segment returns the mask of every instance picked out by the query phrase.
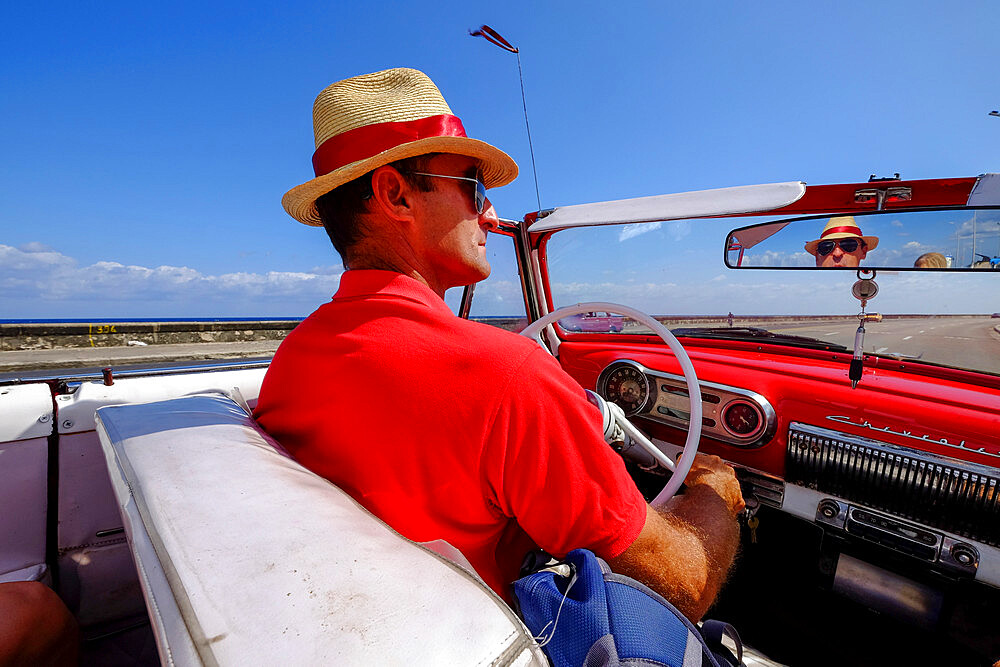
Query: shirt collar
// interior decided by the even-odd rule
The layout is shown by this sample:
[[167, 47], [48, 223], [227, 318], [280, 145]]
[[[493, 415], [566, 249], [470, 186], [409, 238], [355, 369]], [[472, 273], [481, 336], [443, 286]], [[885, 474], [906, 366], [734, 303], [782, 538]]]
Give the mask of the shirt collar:
[[341, 274], [339, 288], [334, 296], [334, 300], [371, 296], [396, 296], [417, 302], [434, 309], [442, 309], [453, 316], [452, 311], [438, 295], [426, 285], [405, 275], [392, 271], [368, 269], [353, 269]]

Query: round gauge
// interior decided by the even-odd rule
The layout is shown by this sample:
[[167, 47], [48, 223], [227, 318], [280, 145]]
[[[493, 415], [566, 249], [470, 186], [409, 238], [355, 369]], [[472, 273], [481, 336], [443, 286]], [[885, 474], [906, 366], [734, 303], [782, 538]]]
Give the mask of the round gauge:
[[724, 424], [727, 430], [737, 436], [745, 438], [757, 434], [763, 425], [763, 419], [759, 409], [748, 402], [742, 401], [733, 401], [724, 408], [722, 415]]
[[649, 386], [645, 375], [639, 370], [631, 366], [622, 366], [610, 372], [605, 381], [605, 398], [617, 404], [628, 416], [640, 411], [647, 401], [649, 394]]

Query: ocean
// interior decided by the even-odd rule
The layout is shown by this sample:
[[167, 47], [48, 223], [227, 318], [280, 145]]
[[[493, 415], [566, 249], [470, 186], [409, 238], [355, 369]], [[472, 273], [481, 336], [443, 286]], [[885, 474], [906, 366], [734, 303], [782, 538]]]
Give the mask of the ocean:
[[72, 324], [96, 322], [107, 323], [146, 322], [236, 322], [247, 321], [251, 322], [270, 321], [302, 321], [304, 317], [232, 317], [198, 318], [194, 317], [186, 318], [143, 318], [139, 317], [125, 318], [102, 318], [53, 318], [31, 319], [0, 319], [0, 324]]

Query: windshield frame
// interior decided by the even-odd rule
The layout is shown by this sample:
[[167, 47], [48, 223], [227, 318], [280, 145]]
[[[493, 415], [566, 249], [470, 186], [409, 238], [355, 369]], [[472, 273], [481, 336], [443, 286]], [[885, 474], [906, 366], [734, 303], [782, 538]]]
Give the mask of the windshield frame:
[[[865, 366], [891, 368], [928, 377], [1000, 386], [1000, 373], [988, 369], [953, 366], [929, 359], [918, 359], [891, 353], [863, 352]], [[851, 353], [849, 344], [845, 353], [842, 346], [831, 341], [821, 341], [820, 345], [796, 345], [789, 340], [772, 339], [742, 340], [685, 332], [680, 335], [692, 344], [744, 349], [765, 347], [775, 352], [808, 356], [818, 354], [827, 359], [849, 361]], [[555, 309], [549, 266], [549, 242], [558, 232], [568, 232], [572, 229], [582, 233], [582, 228], [568, 228], [525, 234], [525, 249], [532, 263], [529, 269], [534, 281], [538, 283], [538, 297], [544, 304], [544, 313]], [[557, 326], [550, 328], [557, 341], [598, 341], [647, 345], [658, 345], [659, 339], [651, 334], [618, 332], [569, 331]], [[963, 207], [915, 207], [906, 210], [951, 209], [1000, 209], [1000, 206]], [[758, 224], [766, 224], [777, 219], [771, 211], [753, 216], [767, 219]], [[984, 274], [983, 269], [971, 269], [967, 271], [953, 271], [962, 274], [975, 273]], [[799, 217], [805, 218], [828, 218], [832, 213]], [[731, 270], [723, 263], [719, 268], [724, 271]], [[830, 349], [823, 349], [828, 342]], [[725, 251], [725, 237], [722, 244]], [[706, 223], [713, 218], [705, 218]], [[589, 227], [596, 230], [601, 227]]]

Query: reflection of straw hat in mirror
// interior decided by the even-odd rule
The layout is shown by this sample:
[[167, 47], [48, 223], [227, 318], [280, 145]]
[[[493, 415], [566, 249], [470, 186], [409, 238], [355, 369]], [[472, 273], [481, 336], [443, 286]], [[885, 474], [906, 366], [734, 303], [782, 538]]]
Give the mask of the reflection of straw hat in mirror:
[[877, 247], [880, 239], [876, 236], [864, 236], [853, 216], [840, 216], [831, 218], [822, 231], [820, 238], [806, 243], [804, 247], [807, 252], [815, 256], [817, 252], [817, 247], [821, 241], [834, 240], [849, 238], [857, 238], [861, 240], [870, 252]]

